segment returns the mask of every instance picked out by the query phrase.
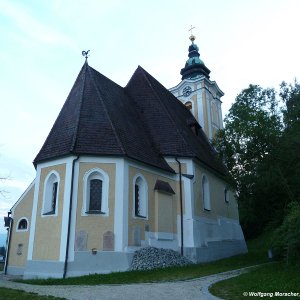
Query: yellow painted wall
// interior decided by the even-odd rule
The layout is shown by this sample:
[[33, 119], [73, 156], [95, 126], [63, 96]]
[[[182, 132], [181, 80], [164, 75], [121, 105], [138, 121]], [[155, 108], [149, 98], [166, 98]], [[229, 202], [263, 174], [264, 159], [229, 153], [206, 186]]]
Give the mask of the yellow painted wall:
[[219, 116], [217, 106], [215, 102], [212, 102], [211, 108], [212, 114], [212, 121], [219, 129], [220, 125]]
[[[66, 164], [61, 164], [53, 166], [44, 168], [41, 169], [40, 182], [36, 220], [35, 237], [34, 241], [33, 254], [33, 260], [59, 260], [60, 245], [61, 235], [62, 215], [62, 211], [64, 198], [65, 180], [66, 168]], [[59, 187], [57, 203], [57, 208], [58, 216], [41, 216], [43, 204], [44, 188], [45, 180], [47, 176], [52, 170], [56, 171], [60, 177]], [[69, 198], [64, 200], [69, 201]]]
[[[134, 246], [133, 236], [133, 232], [135, 227], [139, 227], [141, 231], [141, 240], [145, 240], [145, 225], [149, 225], [149, 231], [156, 231], [157, 226], [156, 222], [155, 203], [155, 193], [154, 189], [156, 180], [160, 180], [168, 182], [174, 191], [175, 192], [174, 199], [174, 204], [175, 210], [178, 214], [180, 213], [179, 198], [179, 184], [175, 181], [146, 171], [129, 165], [129, 189], [128, 222], [128, 246]], [[143, 175], [146, 181], [148, 186], [148, 218], [146, 219], [138, 218], [134, 216], [133, 179], [137, 174]], [[173, 233], [176, 233], [176, 226], [173, 227]]]
[[[192, 101], [194, 110], [194, 116], [197, 120], [199, 124], [200, 123], [198, 119], [198, 107], [197, 98], [197, 94], [195, 94], [189, 99]], [[194, 88], [196, 89], [196, 84]]]
[[[87, 249], [95, 248], [99, 250], [103, 250], [103, 234], [108, 231], [114, 232], [114, 222], [115, 200], [115, 187], [116, 169], [116, 165], [112, 163], [85, 163], [81, 162], [79, 166], [78, 196], [77, 208], [77, 212], [76, 231], [82, 230], [86, 231], [88, 235], [87, 240]], [[109, 197], [108, 201], [109, 211], [109, 216], [99, 215], [95, 215], [81, 216], [82, 209], [83, 205], [83, 187], [84, 183], [83, 179], [85, 175], [89, 171], [94, 168], [98, 168], [102, 170], [108, 174], [109, 178]]]
[[209, 126], [208, 122], [207, 107], [207, 102], [208, 100], [206, 96], [206, 91], [204, 88], [202, 91], [202, 102], [203, 116], [204, 120], [203, 121], [204, 127], [203, 129], [206, 135], [209, 136]]
[[[228, 195], [229, 202], [226, 204], [224, 197], [224, 188], [226, 187], [226, 183], [218, 177], [213, 174], [199, 165], [195, 164], [196, 165], [195, 172], [195, 181], [193, 185], [194, 190], [195, 194], [195, 208], [194, 206], [195, 215], [200, 217], [215, 218], [221, 216], [229, 218], [238, 219], [238, 212], [237, 203], [232, 192], [229, 192]], [[204, 173], [207, 177], [209, 182], [210, 194], [211, 207], [211, 211], [204, 211], [203, 205], [202, 192], [202, 177]]]
[[[33, 200], [34, 192], [34, 184], [14, 209], [13, 224], [10, 246], [9, 260], [8, 265], [10, 266], [21, 267], [25, 266], [27, 259], [28, 249], [29, 235], [31, 223], [31, 216]], [[19, 221], [22, 217], [26, 217], [28, 220], [28, 231], [21, 231], [17, 232], [16, 229]], [[21, 255], [17, 255], [18, 244], [23, 244], [23, 250]]]

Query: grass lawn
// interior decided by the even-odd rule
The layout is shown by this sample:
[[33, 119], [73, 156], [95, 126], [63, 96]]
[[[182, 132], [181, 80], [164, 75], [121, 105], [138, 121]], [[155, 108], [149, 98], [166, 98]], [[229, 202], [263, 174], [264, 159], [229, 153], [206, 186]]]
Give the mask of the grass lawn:
[[[39, 296], [38, 294], [32, 293], [28, 293], [21, 290], [17, 290], [0, 287], [0, 300], [17, 300], [22, 299], [27, 300], [39, 300], [50, 299], [54, 300], [65, 299], [63, 298], [58, 298], [50, 296]], [[3, 271], [4, 265], [4, 263], [0, 263], [0, 271]]]
[[[205, 264], [192, 265], [184, 267], [177, 267], [147, 271], [139, 271], [123, 272], [107, 274], [100, 274], [62, 279], [32, 280], [21, 281], [30, 284], [49, 285], [86, 285], [109, 284], [123, 284], [149, 282], [159, 282], [190, 279], [236, 269], [268, 262], [267, 252], [270, 247], [272, 235], [267, 233], [258, 238], [247, 242], [249, 253]], [[247, 297], [243, 296], [243, 292], [267, 292], [271, 293], [280, 292], [299, 292], [300, 297], [300, 271], [295, 267], [287, 266], [283, 263], [279, 262], [275, 262], [270, 264], [265, 264], [257, 268], [246, 274], [213, 285], [210, 289], [212, 293], [225, 299], [247, 299]], [[291, 299], [291, 297], [280, 297], [276, 296], [276, 299]], [[263, 296], [251, 296], [249, 299], [261, 298]]]
[[26, 280], [21, 282], [32, 284], [47, 285], [86, 285], [109, 284], [124, 284], [150, 282], [159, 282], [190, 279], [222, 272], [258, 264], [263, 263], [268, 261], [267, 254], [267, 247], [266, 238], [262, 241], [260, 239], [250, 242], [248, 246], [249, 250], [249, 254], [242, 255], [220, 260], [212, 263], [192, 265], [184, 267], [176, 267], [146, 271], [136, 271], [120, 272], [108, 274], [99, 274], [63, 279]]
[[29, 293], [19, 290], [10, 289], [1, 287], [0, 290], [0, 300], [20, 300], [18, 299], [27, 300], [42, 300], [47, 299], [58, 300], [62, 300], [65, 298], [60, 298], [49, 296], [40, 296], [37, 294], [33, 293]]
[[[239, 299], [259, 299], [263, 298], [270, 299], [268, 298], [285, 299], [300, 299], [300, 271], [299, 267], [293, 266], [288, 266], [282, 262], [273, 262], [275, 263], [264, 265], [250, 272], [237, 277], [222, 281], [215, 284], [210, 288], [210, 293], [223, 299], [228, 299], [232, 300]], [[248, 242], [248, 252], [257, 257], [266, 252], [270, 246], [272, 234], [267, 233], [254, 240]], [[273, 295], [265, 296], [260, 295], [254, 296], [243, 296], [243, 292], [258, 292], [273, 293]], [[282, 297], [275, 295], [275, 292], [299, 292], [299, 297], [291, 296], [284, 296]]]
[[[299, 268], [292, 266], [287, 266], [283, 263], [277, 263], [265, 265], [257, 268], [248, 273], [244, 274], [240, 276], [216, 283], [210, 289], [210, 293], [223, 299], [233, 300], [238, 299], [260, 299], [264, 296], [257, 294], [254, 296], [249, 294], [252, 292], [271, 293], [267, 295], [263, 298], [289, 299], [300, 299], [300, 273]], [[299, 293], [298, 297], [289, 295], [278, 296], [274, 293], [278, 292], [282, 293], [287, 292]], [[243, 296], [245, 292], [249, 296]]]

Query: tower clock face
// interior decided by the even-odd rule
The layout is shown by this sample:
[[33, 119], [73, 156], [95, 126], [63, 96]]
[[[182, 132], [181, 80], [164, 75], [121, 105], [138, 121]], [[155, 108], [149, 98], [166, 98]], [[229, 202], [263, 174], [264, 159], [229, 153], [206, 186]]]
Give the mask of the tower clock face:
[[188, 97], [192, 92], [192, 90], [190, 86], [186, 86], [183, 90], [183, 95], [184, 97]]

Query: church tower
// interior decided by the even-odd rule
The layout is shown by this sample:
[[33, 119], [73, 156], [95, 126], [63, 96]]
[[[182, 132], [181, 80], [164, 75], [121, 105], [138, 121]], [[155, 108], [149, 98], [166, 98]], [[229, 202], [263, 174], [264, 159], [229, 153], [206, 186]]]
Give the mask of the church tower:
[[188, 48], [189, 54], [184, 68], [181, 69], [182, 81], [176, 86], [168, 90], [181, 101], [193, 114], [210, 140], [213, 138], [217, 130], [223, 128], [222, 119], [221, 98], [224, 94], [220, 89], [215, 81], [210, 81], [210, 70], [206, 67], [204, 63], [200, 58], [199, 48], [194, 42], [196, 37], [191, 33], [190, 39], [192, 43]]

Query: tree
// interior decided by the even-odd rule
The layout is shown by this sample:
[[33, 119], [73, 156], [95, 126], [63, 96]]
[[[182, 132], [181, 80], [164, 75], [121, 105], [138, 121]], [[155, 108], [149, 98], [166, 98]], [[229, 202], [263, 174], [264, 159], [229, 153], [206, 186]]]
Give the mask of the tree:
[[218, 152], [221, 159], [225, 164], [229, 170], [230, 180], [237, 193], [237, 198], [239, 203], [241, 222], [245, 232], [246, 236], [250, 237], [260, 231], [263, 226], [270, 220], [268, 214], [264, 213], [274, 206], [266, 197], [267, 190], [272, 190], [274, 183], [273, 176], [280, 176], [277, 171], [272, 168], [273, 160], [271, 153], [278, 147], [280, 138], [282, 133], [282, 126], [279, 102], [274, 89], [264, 89], [257, 85], [250, 85], [248, 88], [243, 90], [236, 98], [235, 102], [230, 109], [228, 114], [225, 119], [225, 127], [217, 133], [213, 143]]
[[285, 103], [286, 107], [283, 111], [284, 119], [284, 123], [286, 127], [288, 130], [292, 129], [292, 130], [297, 128], [299, 134], [300, 116], [300, 85], [295, 79], [294, 85], [289, 85], [285, 82], [282, 82], [280, 88], [280, 95], [281, 97]]
[[274, 253], [277, 258], [280, 258], [285, 260], [288, 265], [289, 263], [296, 264], [300, 264], [300, 241], [299, 237], [300, 233], [300, 203], [297, 202], [293, 202], [288, 205], [287, 213], [281, 225], [276, 229], [274, 237], [273, 245]]
[[289, 201], [291, 202], [295, 201], [300, 203], [300, 85], [295, 81], [294, 85], [287, 85], [284, 81], [281, 85], [280, 90], [280, 96], [285, 103], [285, 107], [283, 110], [283, 116], [284, 128], [282, 136], [280, 140], [280, 147], [276, 149], [274, 155], [277, 159], [277, 165], [279, 165], [281, 172], [284, 178], [285, 186]]

